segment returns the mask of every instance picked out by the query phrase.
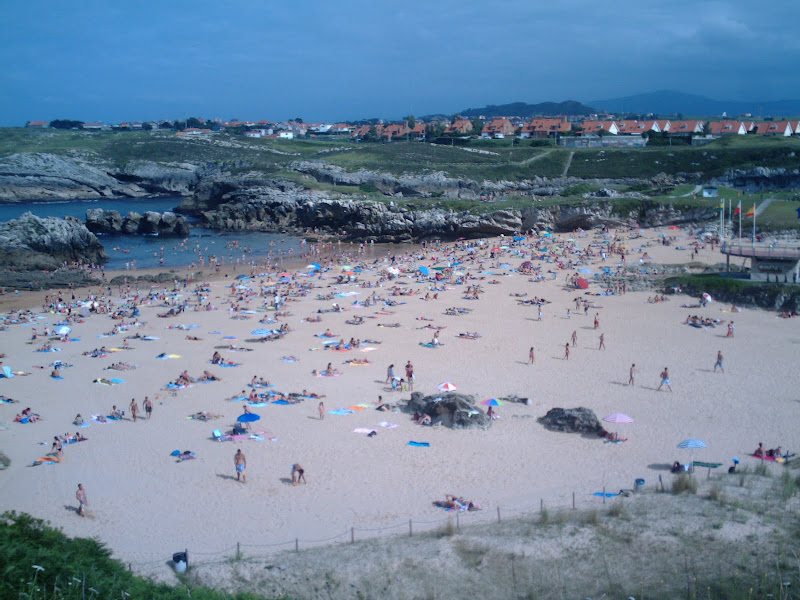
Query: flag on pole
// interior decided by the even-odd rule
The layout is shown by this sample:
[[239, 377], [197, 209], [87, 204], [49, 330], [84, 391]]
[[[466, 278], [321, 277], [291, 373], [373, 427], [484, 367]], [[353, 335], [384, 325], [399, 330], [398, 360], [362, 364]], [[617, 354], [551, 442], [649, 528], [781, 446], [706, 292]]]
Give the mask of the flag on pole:
[[741, 204], [741, 200], [740, 200], [737, 207], [734, 212], [733, 215], [734, 216], [740, 215], [742, 206]]
[[751, 209], [748, 210], [745, 216], [748, 218], [756, 216], [755, 215], [755, 208], [756, 210], [755, 204], [754, 204]]

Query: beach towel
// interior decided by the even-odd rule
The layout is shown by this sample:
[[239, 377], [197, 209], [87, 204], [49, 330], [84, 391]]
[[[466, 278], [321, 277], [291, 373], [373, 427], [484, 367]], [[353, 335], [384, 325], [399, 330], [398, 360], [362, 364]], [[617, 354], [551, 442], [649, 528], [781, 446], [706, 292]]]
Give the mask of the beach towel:
[[144, 336], [140, 339], [147, 341], [155, 341], [160, 339], [159, 337], [155, 336]]
[[374, 430], [367, 428], [357, 428], [353, 430], [353, 433], [367, 434], [371, 434], [374, 433]]
[[375, 350], [378, 348], [372, 347], [361, 348], [361, 352], [370, 352]]
[[223, 336], [223, 339], [233, 340], [237, 339], [236, 336]]
[[53, 464], [57, 464], [60, 460], [56, 457], [42, 457], [37, 459], [33, 462], [33, 466]]
[[418, 447], [429, 447], [431, 443], [426, 442], [422, 442], [410, 441], [409, 440], [408, 445]]
[[337, 410], [333, 410], [329, 411], [329, 414], [339, 415], [342, 416], [350, 414], [352, 414], [354, 411], [347, 409], [335, 409]]
[[766, 461], [775, 462], [780, 462], [782, 463], [787, 461], [782, 457], [769, 456], [769, 455], [762, 457], [755, 455], [757, 454], [754, 454], [750, 455], [754, 458]]
[[420, 342], [419, 345], [425, 347], [432, 348], [436, 348], [445, 345], [441, 343], [437, 344], [430, 343], [432, 342], [424, 343]]
[[241, 366], [240, 364], [236, 363], [231, 364], [225, 363], [219, 363], [218, 366], [224, 368], [228, 368]]
[[14, 377], [14, 373], [13, 373], [11, 368], [7, 366], [3, 366], [2, 369], [3, 373], [0, 377], [8, 378], [12, 378]]
[[320, 372], [315, 375], [318, 377], [336, 377], [340, 376], [340, 373], [335, 373], [329, 374], [324, 372]]
[[62, 380], [64, 379], [63, 376], [55, 376], [51, 375], [51, 378], [57, 380]]
[[272, 402], [272, 404], [284, 405], [288, 405], [293, 404], [289, 402], [281, 399], [282, 400], [277, 400]]
[[350, 406], [349, 405], [348, 410], [355, 411], [360, 411], [365, 410], [365, 407], [358, 405], [353, 405], [355, 406]]
[[[614, 493], [606, 492], [604, 497], [615, 497], [619, 496], [619, 493]], [[601, 492], [596, 492], [592, 494], [594, 496], [603, 497], [605, 493]]]
[[285, 362], [295, 362], [299, 361], [299, 359], [295, 357], [291, 356], [290, 357], [284, 356], [285, 357], [281, 357], [281, 360]]
[[398, 427], [398, 425], [390, 422], [383, 421], [378, 424], [380, 427], [387, 428], [394, 428]]
[[44, 350], [38, 349], [40, 350], [36, 350], [36, 352], [48, 352], [46, 353], [53, 352], [57, 352], [61, 351], [61, 348], [49, 348], [51, 349]]

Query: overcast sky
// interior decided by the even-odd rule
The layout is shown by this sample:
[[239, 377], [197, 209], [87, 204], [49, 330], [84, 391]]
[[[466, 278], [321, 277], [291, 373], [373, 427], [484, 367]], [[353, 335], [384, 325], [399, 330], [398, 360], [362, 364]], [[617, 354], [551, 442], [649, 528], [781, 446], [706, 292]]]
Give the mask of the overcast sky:
[[1, 0], [0, 5], [0, 125], [23, 125], [26, 121], [65, 118], [110, 122], [190, 116], [280, 120], [301, 116], [307, 121], [334, 121], [373, 117], [398, 118], [406, 114], [453, 113], [465, 108], [519, 101], [597, 100], [667, 89], [698, 94], [717, 99], [770, 101], [800, 97], [800, 38], [796, 31], [800, 9], [797, 0], [728, 1], [684, 0], [547, 0], [228, 0], [138, 0]]

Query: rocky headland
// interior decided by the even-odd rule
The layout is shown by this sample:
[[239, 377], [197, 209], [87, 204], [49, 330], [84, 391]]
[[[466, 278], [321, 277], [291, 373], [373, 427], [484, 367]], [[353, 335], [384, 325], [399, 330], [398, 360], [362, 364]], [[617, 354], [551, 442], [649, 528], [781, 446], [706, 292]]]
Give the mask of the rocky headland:
[[98, 238], [79, 220], [73, 217], [62, 219], [50, 217], [42, 218], [26, 213], [17, 219], [0, 224], [0, 263], [5, 269], [20, 270], [53, 270], [65, 263], [79, 262], [93, 264], [102, 264], [108, 260], [108, 256]]

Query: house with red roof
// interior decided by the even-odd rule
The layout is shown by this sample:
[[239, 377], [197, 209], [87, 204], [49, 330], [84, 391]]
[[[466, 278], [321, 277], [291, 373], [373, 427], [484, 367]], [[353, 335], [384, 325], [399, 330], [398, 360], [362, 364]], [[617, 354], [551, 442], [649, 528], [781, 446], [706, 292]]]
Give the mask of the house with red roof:
[[747, 135], [748, 130], [743, 122], [739, 121], [723, 120], [725, 121], [713, 121], [709, 123], [709, 133], [713, 135]]
[[661, 131], [656, 121], [621, 120], [616, 122], [619, 135], [646, 135], [649, 131], [653, 131], [657, 133]]
[[704, 122], [697, 120], [682, 120], [680, 121], [674, 121], [670, 122], [670, 126], [668, 132], [669, 135], [685, 135], [702, 134], [704, 131]]
[[453, 135], [457, 134], [466, 135], [470, 134], [473, 128], [471, 121], [467, 120], [458, 119], [452, 122], [445, 130], [443, 134], [449, 135]]
[[765, 122], [757, 123], [755, 133], [761, 135], [781, 136], [786, 137], [791, 136], [794, 132], [792, 125], [789, 121], [775, 121], [773, 122]]
[[541, 118], [537, 119], [533, 119], [528, 123], [524, 124], [521, 129], [519, 135], [520, 139], [533, 138], [541, 138], [556, 137], [561, 134], [571, 131], [572, 127], [571, 123], [565, 119], [557, 118]]
[[504, 118], [500, 118], [487, 122], [483, 127], [481, 133], [481, 137], [485, 138], [502, 139], [509, 135], [513, 135], [515, 131], [515, 128], [509, 120]]
[[49, 127], [49, 123], [46, 121], [28, 121], [25, 126], [27, 128], [45, 128]]
[[620, 133], [615, 121], [583, 121], [582, 125], [583, 129], [582, 135], [591, 134], [596, 134], [601, 131], [614, 135]]

